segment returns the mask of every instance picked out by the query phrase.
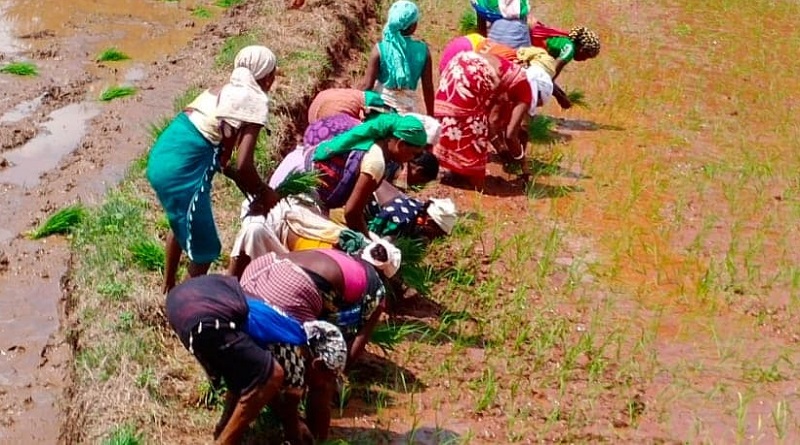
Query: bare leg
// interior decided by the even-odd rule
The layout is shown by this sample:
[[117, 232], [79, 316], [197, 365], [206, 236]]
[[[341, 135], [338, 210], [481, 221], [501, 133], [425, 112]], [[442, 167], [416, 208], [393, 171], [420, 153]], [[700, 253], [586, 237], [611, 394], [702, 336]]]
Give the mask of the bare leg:
[[211, 263], [198, 264], [190, 261], [189, 265], [188, 270], [190, 277], [195, 277], [205, 275], [208, 271], [210, 267]]
[[239, 394], [232, 391], [227, 391], [226, 396], [224, 408], [222, 415], [220, 419], [215, 428], [214, 435], [214, 440], [218, 439], [220, 435], [227, 425], [238, 403], [240, 398]]
[[271, 376], [264, 383], [241, 396], [236, 405], [231, 416], [219, 435], [216, 442], [219, 445], [238, 445], [251, 422], [256, 419], [263, 407], [279, 393], [284, 377], [284, 371], [278, 363], [273, 360], [273, 371]]
[[179, 243], [171, 230], [167, 236], [165, 248], [165, 262], [164, 283], [162, 291], [166, 294], [175, 286], [177, 270], [181, 255], [181, 249]]
[[331, 415], [331, 403], [336, 388], [335, 381], [331, 380], [326, 380], [322, 385], [310, 387], [308, 392], [307, 415], [308, 425], [315, 439], [319, 441], [323, 441], [327, 440], [329, 432]]

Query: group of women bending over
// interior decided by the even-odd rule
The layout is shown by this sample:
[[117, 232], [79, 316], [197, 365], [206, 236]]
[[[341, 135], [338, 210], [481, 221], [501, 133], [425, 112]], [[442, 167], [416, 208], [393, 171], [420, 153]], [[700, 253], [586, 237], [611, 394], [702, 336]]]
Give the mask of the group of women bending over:
[[[186, 348], [196, 357], [214, 384], [227, 384], [225, 408], [213, 435], [219, 443], [237, 443], [263, 407], [269, 405], [281, 419], [288, 442], [299, 443], [327, 437], [330, 420], [330, 402], [337, 378], [359, 357], [384, 309], [387, 283], [401, 268], [401, 252], [390, 241], [400, 235], [428, 240], [451, 233], [456, 221], [456, 209], [451, 199], [416, 199], [403, 190], [437, 179], [441, 167], [481, 188], [489, 153], [493, 151], [510, 159], [525, 160], [525, 121], [559, 89], [552, 82], [567, 62], [595, 56], [600, 44], [587, 43], [585, 29], [543, 39], [541, 48], [530, 44], [516, 47], [502, 40], [504, 24], [496, 16], [487, 37], [476, 34], [453, 39], [443, 51], [438, 89], [434, 90], [430, 48], [413, 37], [420, 13], [413, 1], [400, 0], [391, 5], [381, 41], [373, 48], [361, 87], [324, 90], [311, 103], [303, 142], [284, 157], [269, 179], [261, 180], [255, 167], [254, 152], [258, 135], [267, 122], [269, 91], [276, 77], [277, 58], [266, 46], [250, 46], [239, 51], [227, 84], [204, 91], [180, 113], [160, 136], [151, 150], [146, 174], [168, 216], [170, 226], [164, 284], [168, 320]], [[217, 171], [232, 179], [244, 194], [240, 230], [234, 240], [226, 275], [205, 275], [222, 248], [212, 214], [212, 180]], [[281, 188], [299, 172], [312, 172], [318, 180], [312, 192], [290, 194]], [[181, 252], [188, 254], [190, 279], [175, 286]], [[299, 419], [298, 405], [306, 395], [306, 421]], [[416, 89], [421, 85], [423, 100], [420, 108]]]

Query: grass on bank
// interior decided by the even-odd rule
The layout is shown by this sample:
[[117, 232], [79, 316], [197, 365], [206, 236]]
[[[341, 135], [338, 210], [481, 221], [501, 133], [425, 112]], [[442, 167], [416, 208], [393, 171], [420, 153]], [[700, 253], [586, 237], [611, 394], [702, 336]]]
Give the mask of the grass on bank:
[[101, 101], [108, 102], [113, 100], [130, 96], [134, 95], [137, 91], [136, 87], [130, 86], [111, 86], [106, 89], [101, 93], [100, 98]]
[[203, 7], [197, 7], [192, 10], [192, 16], [203, 19], [208, 19], [212, 18], [212, 13], [207, 9]]
[[240, 4], [244, 3], [245, 0], [217, 0], [215, 3], [216, 6], [223, 8], [227, 8], [239, 5]]
[[0, 67], [0, 73], [9, 74], [20, 76], [35, 76], [39, 73], [38, 68], [34, 63], [30, 62], [12, 62]]
[[97, 56], [96, 61], [100, 62], [129, 60], [131, 58], [128, 55], [116, 48], [112, 47], [104, 50]]

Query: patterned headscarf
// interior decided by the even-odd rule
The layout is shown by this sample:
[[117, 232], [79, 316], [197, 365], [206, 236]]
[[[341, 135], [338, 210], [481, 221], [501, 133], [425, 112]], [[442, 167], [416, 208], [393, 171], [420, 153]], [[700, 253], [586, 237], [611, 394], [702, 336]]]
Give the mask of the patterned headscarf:
[[328, 369], [337, 374], [344, 372], [347, 359], [347, 345], [341, 331], [335, 326], [327, 322], [317, 320], [303, 323], [303, 328], [306, 333], [308, 345], [314, 357], [318, 357], [322, 359]]
[[410, 75], [410, 69], [408, 61], [406, 57], [407, 37], [401, 33], [417, 22], [419, 18], [419, 9], [413, 2], [406, 0], [397, 0], [389, 9], [387, 22], [383, 30], [383, 39], [387, 46], [388, 51], [381, 55], [390, 68], [389, 72], [393, 75], [396, 85], [405, 85]]
[[256, 80], [262, 79], [275, 70], [277, 62], [277, 58], [271, 50], [264, 46], [256, 45], [253, 45], [242, 48], [236, 56], [234, 62], [234, 68], [247, 68]]
[[576, 27], [571, 29], [568, 36], [575, 44], [581, 52], [585, 54], [589, 58], [594, 58], [600, 53], [600, 41], [597, 34], [586, 27]]

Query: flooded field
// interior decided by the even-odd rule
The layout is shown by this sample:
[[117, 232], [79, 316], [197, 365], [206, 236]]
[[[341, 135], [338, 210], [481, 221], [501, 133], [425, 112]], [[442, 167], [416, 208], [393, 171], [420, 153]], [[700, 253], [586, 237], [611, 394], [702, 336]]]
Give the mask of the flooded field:
[[[91, 203], [106, 187], [108, 179], [118, 179], [130, 160], [143, 150], [141, 141], [133, 143], [149, 119], [169, 108], [170, 102], [161, 103], [159, 94], [173, 95], [183, 82], [181, 74], [160, 81], [157, 77], [170, 75], [162, 64], [185, 48], [205, 23], [190, 14], [198, 1], [173, 2], [129, 0], [56, 1], [42, 0], [1, 0], [0, 5], [0, 64], [23, 61], [35, 63], [40, 75], [24, 78], [0, 73], [0, 222], [0, 408], [4, 414], [0, 426], [0, 443], [56, 443], [59, 434], [60, 416], [57, 405], [68, 376], [69, 348], [59, 327], [64, 305], [64, 281], [69, 261], [68, 244], [58, 240], [31, 242], [23, 236], [41, 217], [62, 203], [79, 199]], [[100, 103], [99, 94], [111, 85], [131, 85], [142, 92], [124, 105]], [[96, 62], [97, 54], [113, 46], [131, 58], [120, 62]], [[125, 108], [125, 122], [120, 122], [120, 108]]]

